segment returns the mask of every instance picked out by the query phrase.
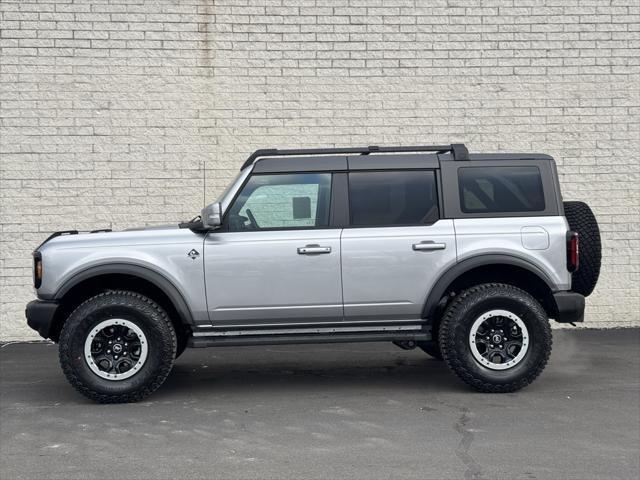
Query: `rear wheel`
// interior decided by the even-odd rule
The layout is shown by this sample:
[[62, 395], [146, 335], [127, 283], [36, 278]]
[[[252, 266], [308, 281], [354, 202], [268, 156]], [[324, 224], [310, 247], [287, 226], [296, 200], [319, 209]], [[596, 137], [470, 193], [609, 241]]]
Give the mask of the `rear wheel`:
[[439, 338], [443, 356], [448, 365], [461, 379], [474, 388], [483, 392], [513, 392], [529, 384], [542, 372], [550, 355], [552, 344], [551, 330], [546, 313], [539, 303], [527, 293], [511, 285], [499, 284], [482, 284], [464, 291], [455, 298], [447, 309], [440, 325]]
[[61, 332], [59, 346], [59, 357], [62, 368], [68, 380], [80, 393], [93, 400], [103, 403], [117, 403], [138, 401], [155, 391], [164, 381], [171, 370], [176, 353], [177, 343], [174, 329], [165, 311], [157, 304], [148, 298], [134, 292], [122, 291], [109, 291], [95, 296], [85, 301], [69, 316]]

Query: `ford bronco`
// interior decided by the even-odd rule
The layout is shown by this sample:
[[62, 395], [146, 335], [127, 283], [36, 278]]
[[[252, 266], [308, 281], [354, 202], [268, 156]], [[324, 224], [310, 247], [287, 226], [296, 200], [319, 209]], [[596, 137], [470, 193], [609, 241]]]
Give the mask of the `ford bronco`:
[[463, 144], [432, 146], [262, 150], [252, 153], [231, 185], [195, 219], [174, 226], [80, 233], [74, 230], [54, 233], [34, 251], [33, 273], [37, 298], [26, 306], [27, 323], [41, 335], [58, 343], [60, 364], [71, 385], [90, 399], [111, 403], [141, 400], [163, 384], [177, 357], [188, 347], [347, 342], [392, 342], [404, 349], [420, 348], [436, 359], [442, 359], [467, 385], [484, 392], [512, 392], [529, 384], [542, 372], [550, 356], [552, 340], [549, 318], [562, 323], [582, 322], [586, 298], [596, 286], [600, 267], [600, 235], [594, 215], [584, 202], [563, 202], [554, 158], [541, 154], [470, 154]]

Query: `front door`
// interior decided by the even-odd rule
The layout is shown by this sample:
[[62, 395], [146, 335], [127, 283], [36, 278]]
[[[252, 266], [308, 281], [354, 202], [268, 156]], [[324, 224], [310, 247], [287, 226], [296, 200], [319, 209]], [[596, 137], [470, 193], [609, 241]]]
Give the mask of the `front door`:
[[210, 320], [214, 326], [298, 324], [341, 321], [343, 317], [340, 260], [340, 229], [329, 228], [329, 212], [331, 193], [331, 173], [253, 174], [228, 209], [222, 230], [208, 233], [204, 247], [206, 294]]
[[342, 260], [344, 311], [346, 321], [361, 321], [416, 320], [421, 318], [423, 307], [430, 289], [442, 271], [456, 262], [455, 232], [452, 220], [439, 219], [438, 198], [436, 186], [435, 172], [431, 170], [386, 171], [349, 172], [350, 228], [344, 229], [342, 237]]

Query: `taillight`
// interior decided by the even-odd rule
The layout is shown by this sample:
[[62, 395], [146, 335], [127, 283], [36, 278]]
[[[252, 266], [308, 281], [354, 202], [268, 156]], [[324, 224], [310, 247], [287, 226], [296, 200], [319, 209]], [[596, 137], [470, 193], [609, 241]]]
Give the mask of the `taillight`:
[[43, 273], [42, 261], [42, 257], [40, 252], [34, 252], [33, 256], [34, 258], [33, 276], [34, 286], [37, 290], [41, 286]]
[[578, 232], [571, 231], [567, 233], [567, 268], [569, 272], [575, 272], [579, 267], [579, 236]]

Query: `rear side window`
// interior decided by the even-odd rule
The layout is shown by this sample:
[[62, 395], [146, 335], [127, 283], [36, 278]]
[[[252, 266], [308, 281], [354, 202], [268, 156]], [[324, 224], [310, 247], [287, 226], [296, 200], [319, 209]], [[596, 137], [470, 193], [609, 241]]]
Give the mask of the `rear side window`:
[[460, 203], [462, 212], [467, 213], [500, 213], [523, 212], [536, 212], [545, 210], [545, 203], [540, 170], [533, 166], [519, 167], [466, 167], [458, 169]]
[[435, 222], [439, 218], [435, 175], [434, 171], [417, 171], [395, 171], [355, 172], [349, 173], [349, 196], [351, 225], [358, 226], [421, 225]]

